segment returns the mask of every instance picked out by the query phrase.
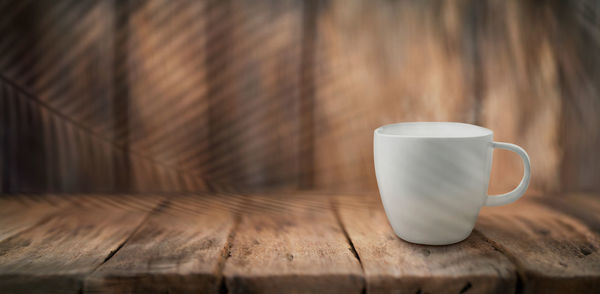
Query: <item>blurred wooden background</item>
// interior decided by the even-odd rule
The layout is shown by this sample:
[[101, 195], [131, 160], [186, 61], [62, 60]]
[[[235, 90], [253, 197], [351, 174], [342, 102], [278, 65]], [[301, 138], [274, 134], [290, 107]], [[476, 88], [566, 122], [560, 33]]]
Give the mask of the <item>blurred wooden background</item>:
[[[483, 125], [495, 131], [495, 140], [519, 144], [529, 152], [532, 162], [532, 188], [545, 191], [600, 191], [600, 1], [315, 1], [311, 0], [111, 1], [16, 1], [0, 0], [0, 191], [4, 193], [29, 192], [153, 192], [323, 189], [335, 191], [368, 191], [376, 189], [372, 158], [372, 130], [383, 124], [404, 121], [458, 121]], [[518, 156], [496, 150], [490, 191], [503, 192], [517, 185], [522, 173]]]

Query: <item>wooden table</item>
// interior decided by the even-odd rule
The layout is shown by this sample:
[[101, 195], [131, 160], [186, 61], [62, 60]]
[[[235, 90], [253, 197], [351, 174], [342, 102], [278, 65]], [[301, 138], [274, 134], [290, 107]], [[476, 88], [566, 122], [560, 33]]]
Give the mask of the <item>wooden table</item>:
[[407, 243], [397, 238], [388, 224], [377, 195], [341, 195], [310, 193], [282, 193], [265, 195], [53, 195], [39, 196], [25, 195], [3, 196], [0, 200], [0, 293], [178, 293], [182, 292], [231, 293], [261, 292], [274, 293], [475, 293], [600, 293], [600, 195], [529, 195], [512, 205], [483, 209], [472, 235], [465, 241], [449, 246], [424, 246]]

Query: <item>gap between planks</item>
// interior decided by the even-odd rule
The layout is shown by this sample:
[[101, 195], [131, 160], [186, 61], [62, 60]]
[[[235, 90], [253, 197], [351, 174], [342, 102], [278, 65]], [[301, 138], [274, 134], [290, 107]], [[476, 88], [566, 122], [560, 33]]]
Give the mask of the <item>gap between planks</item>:
[[217, 264], [215, 271], [215, 275], [217, 276], [219, 288], [219, 293], [224, 294], [230, 292], [227, 288], [226, 282], [223, 274], [226, 262], [231, 256], [231, 251], [237, 230], [241, 221], [241, 213], [234, 213], [234, 217], [233, 224], [231, 228], [225, 243], [222, 250], [221, 255]]
[[231, 244], [231, 255], [225, 262], [223, 273], [226, 285], [222, 290], [235, 293], [246, 292], [257, 292], [275, 293], [293, 289], [297, 292], [360, 293], [365, 291], [365, 281], [361, 263], [355, 254], [342, 226], [333, 209], [331, 199], [327, 195], [308, 193], [293, 193], [299, 194], [297, 198], [272, 197], [278, 195], [250, 195], [250, 205], [242, 216]]
[[115, 249], [110, 251], [109, 253], [103, 261], [95, 267], [92, 271], [85, 275], [83, 277], [79, 282], [80, 286], [78, 293], [81, 294], [85, 293], [85, 283], [86, 279], [97, 271], [100, 267], [108, 262], [112, 257], [116, 255], [121, 248], [130, 240], [132, 236], [136, 234], [140, 229], [148, 220], [153, 215], [159, 212], [165, 208], [169, 206], [170, 200], [165, 198], [166, 199], [159, 200], [153, 209], [147, 213], [147, 214], [143, 219], [129, 235], [123, 242], [119, 243]]
[[518, 258], [512, 254], [505, 248], [500, 244], [492, 240], [478, 230], [474, 228], [471, 234], [479, 234], [484, 242], [488, 243], [491, 246], [497, 251], [499, 252], [511, 262], [515, 268], [516, 274], [516, 278], [515, 293], [523, 293], [523, 285], [526, 278], [525, 270], [523, 266], [518, 262]]
[[[336, 219], [338, 224], [344, 235], [349, 246], [350, 251], [352, 252], [354, 256], [357, 260], [360, 266], [364, 277], [365, 274], [364, 267], [359, 254], [356, 249], [352, 240], [344, 224], [341, 219], [337, 206], [337, 203], [334, 197], [331, 197], [330, 202], [331, 209], [333, 214]], [[363, 289], [362, 293], [366, 293], [366, 283], [365, 285], [365, 289]]]
[[[218, 293], [229, 293], [231, 289], [228, 289], [224, 272], [225, 267], [231, 255], [232, 246], [234, 246], [236, 234], [238, 233], [240, 222], [244, 214], [242, 208], [246, 207], [253, 196], [247, 196], [247, 198], [238, 205], [237, 213], [234, 214], [233, 224], [230, 229], [213, 273], [217, 279], [218, 283]], [[366, 293], [367, 289], [367, 283], [364, 265], [351, 237], [342, 219], [338, 210], [338, 205], [336, 197], [331, 197], [326, 202], [327, 208], [333, 215], [337, 225], [345, 238], [348, 248], [360, 266], [361, 270], [361, 274], [364, 282], [359, 293]], [[92, 274], [120, 251], [128, 242], [152, 216], [167, 208], [172, 201], [168, 199], [163, 199], [152, 211], [148, 213], [132, 233], [109, 254], [102, 263], [97, 266], [86, 278]], [[482, 234], [478, 232], [473, 232], [482, 235], [485, 241], [506, 257], [519, 269], [515, 258], [509, 254], [501, 246], [490, 240]], [[517, 284], [522, 283], [522, 271], [518, 270]], [[470, 282], [462, 288], [465, 291], [470, 289]]]
[[[199, 207], [194, 207], [190, 199], [195, 199], [198, 195], [190, 195], [179, 197], [166, 199], [150, 213], [146, 215], [144, 219], [128, 237], [91, 273], [84, 278], [83, 292], [102, 292], [117, 291], [121, 293], [140, 291], [138, 286], [145, 287], [143, 291], [150, 289], [155, 285], [164, 290], [168, 291], [172, 281], [168, 273], [160, 272], [145, 272], [139, 268], [126, 269], [122, 267], [124, 261], [140, 258], [137, 254], [130, 255], [140, 249], [143, 255], [154, 256], [158, 251], [166, 249], [157, 249], [161, 246], [151, 249], [142, 247], [146, 241], [140, 241], [140, 236], [147, 236], [153, 232], [148, 230], [165, 221], [172, 224], [161, 227], [163, 232], [173, 229], [175, 233], [185, 230], [185, 224], [180, 222], [184, 219], [188, 222], [198, 219], [192, 217]], [[231, 216], [231, 225], [227, 230], [226, 237], [219, 250], [214, 255], [215, 263], [211, 270], [204, 272], [215, 278], [215, 289], [208, 292], [222, 293], [228, 292], [223, 275], [223, 270], [230, 253], [230, 249], [234, 242], [241, 215], [240, 211], [249, 199], [246, 195], [240, 195], [241, 201], [232, 203], [227, 209]], [[148, 277], [154, 274], [158, 277], [163, 277], [148, 283], [132, 280], [122, 280], [117, 287], [113, 282], [121, 275], [127, 279], [134, 279], [139, 275]], [[177, 221], [173, 220], [173, 224], [169, 219], [169, 215], [185, 216]], [[159, 235], [154, 237], [159, 244], [165, 244], [165, 239]], [[184, 253], [184, 258], [189, 260], [193, 259], [193, 253]], [[190, 287], [198, 286], [196, 282]], [[181, 289], [170, 289], [177, 292]], [[143, 261], [145, 257], [141, 257], [139, 261]], [[179, 241], [174, 241], [174, 244], [178, 244]], [[104, 276], [107, 280], [101, 281]], [[184, 292], [192, 289], [183, 289]], [[191, 208], [185, 205], [192, 205]], [[203, 290], [208, 291], [208, 287]], [[177, 214], [172, 215], [173, 211]]]
[[[218, 261], [214, 269], [213, 274], [218, 278], [219, 293], [226, 293], [230, 291], [227, 286], [224, 270], [231, 255], [231, 248], [234, 246], [239, 228], [240, 221], [244, 213], [241, 208], [247, 207], [253, 196], [243, 195], [244, 199], [235, 205], [237, 210], [233, 219], [233, 224], [230, 228], [226, 239], [218, 257]], [[530, 282], [529, 271], [528, 273], [527, 264], [522, 264], [515, 254], [514, 248], [504, 246], [501, 239], [497, 242], [489, 237], [484, 227], [484, 232], [477, 228], [473, 232], [474, 235], [479, 235], [483, 241], [492, 247], [500, 254], [507, 258], [514, 265], [516, 276], [516, 293], [525, 291], [525, 284]], [[339, 228], [344, 237], [350, 251], [360, 266], [364, 282], [362, 292], [365, 293], [368, 282], [366, 278], [365, 266], [356, 246], [361, 247], [360, 240], [358, 246], [352, 238], [352, 232], [348, 231], [347, 225], [348, 217], [342, 218], [340, 209], [346, 208], [347, 204], [340, 204], [338, 199], [331, 195], [326, 195], [332, 197], [326, 200], [324, 208], [332, 213]], [[155, 204], [153, 204], [153, 208], [144, 215], [141, 220], [127, 237], [116, 245], [96, 267], [89, 274], [85, 274], [82, 281], [112, 259], [130, 240], [152, 216], [158, 214], [162, 210], [168, 208], [173, 200], [163, 197]], [[559, 215], [561, 211], [555, 207], [547, 208]], [[19, 235], [30, 230], [34, 227], [30, 227], [18, 232]], [[468, 282], [462, 289], [468, 290], [471, 289]], [[82, 288], [79, 292], [84, 292], [86, 288]], [[52, 215], [57, 214], [60, 210], [55, 213], [49, 213]], [[520, 205], [527, 204], [523, 201]], [[365, 204], [361, 202], [361, 206]]]
[[[155, 207], [165, 197], [155, 197], [142, 201], [126, 197], [132, 201], [124, 203], [122, 195], [88, 195], [70, 194], [58, 196], [60, 208], [48, 201], [35, 201], [26, 205], [29, 209], [20, 209], [16, 215], [2, 214], [1, 222], [7, 224], [8, 231], [12, 230], [11, 223], [15, 219], [30, 227], [0, 241], [1, 249], [0, 260], [0, 293], [43, 293], [44, 289], [52, 289], [57, 292], [74, 293], [82, 291], [82, 284], [86, 277], [114, 251], [117, 244], [121, 244]], [[57, 197], [57, 195], [44, 195], [44, 197]], [[120, 225], [111, 227], [111, 222]], [[3, 210], [9, 206], [2, 206]]]
[[354, 244], [340, 216], [337, 206], [336, 198], [331, 196], [329, 201], [332, 212], [338, 224], [344, 235], [349, 246], [349, 248], [353, 255], [357, 260], [360, 266], [364, 282], [362, 288], [360, 292], [362, 294], [366, 294], [367, 290], [367, 283], [365, 271], [362, 261], [358, 252], [356, 249]]
[[[161, 199], [156, 205], [144, 218], [131, 233], [128, 237], [115, 248], [115, 250], [111, 250], [105, 259], [90, 273], [86, 277], [91, 275], [98, 270], [101, 266], [105, 264], [129, 241], [133, 235], [135, 235], [140, 229], [148, 220], [153, 215], [168, 207], [170, 200], [168, 199]], [[83, 287], [81, 291], [83, 292]]]

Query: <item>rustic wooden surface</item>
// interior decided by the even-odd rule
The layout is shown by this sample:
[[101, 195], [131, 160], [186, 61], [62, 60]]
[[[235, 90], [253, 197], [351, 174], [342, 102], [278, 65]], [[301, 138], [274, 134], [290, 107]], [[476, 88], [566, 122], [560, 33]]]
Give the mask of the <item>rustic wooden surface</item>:
[[299, 293], [360, 293], [364, 286], [361, 267], [350, 246], [339, 223], [331, 209], [327, 197], [317, 197], [297, 197], [290, 199], [271, 197], [253, 197], [249, 204], [252, 208], [242, 216], [230, 249], [230, 256], [225, 266], [224, 273], [227, 289], [233, 293], [280, 293], [289, 291]]
[[157, 203], [160, 198], [146, 197], [142, 200], [130, 199], [123, 197], [106, 196], [102, 198], [91, 196], [82, 196], [77, 199], [64, 199], [68, 202], [64, 209], [32, 227], [0, 242], [0, 289], [1, 293], [45, 293], [49, 291], [57, 293], [76, 293], [81, 290], [82, 278], [89, 274], [105, 260], [134, 232]]
[[335, 206], [363, 265], [368, 293], [459, 293], [469, 291], [469, 293], [506, 293], [515, 291], [516, 283], [515, 266], [490, 243], [486, 241], [478, 231], [473, 232], [470, 238], [453, 246], [422, 246], [399, 241], [388, 222], [379, 199], [371, 197], [348, 197], [340, 196], [335, 199]]
[[[584, 222], [529, 201], [523, 201], [517, 205], [493, 208], [484, 208], [481, 213], [477, 228], [518, 266], [523, 285], [522, 289], [524, 293], [542, 293], [591, 292], [600, 290], [600, 279], [594, 278], [600, 270], [600, 255], [597, 251], [600, 247], [600, 235], [589, 228]], [[580, 210], [590, 212], [585, 206], [581, 206]], [[595, 210], [596, 215], [600, 212]]]
[[[597, 233], [600, 233], [600, 212], [600, 198], [588, 193], [572, 193], [567, 195], [567, 197], [539, 197], [535, 198], [539, 204], [560, 210], [562, 212], [580, 220]], [[587, 209], [580, 209], [584, 207]]]
[[36, 225], [47, 221], [50, 216], [60, 210], [60, 208], [65, 206], [66, 202], [54, 196], [13, 195], [0, 198], [0, 227], [0, 241]]
[[145, 222], [127, 241], [111, 259], [101, 265], [85, 282], [85, 292], [96, 293], [137, 293], [160, 292], [176, 293], [185, 292], [217, 292], [220, 286], [220, 275], [223, 258], [223, 251], [227, 248], [228, 236], [233, 233], [235, 221], [235, 207], [228, 208], [221, 205], [224, 201], [231, 201], [232, 207], [239, 203], [237, 199], [219, 196], [209, 197], [179, 197], [164, 203], [163, 207], [147, 218]]
[[[5, 197], [1, 199], [0, 224], [23, 223], [0, 228], [3, 238], [0, 242], [0, 293], [206, 293], [247, 293], [251, 292], [284, 293], [466, 293], [597, 293], [600, 289], [600, 238], [599, 223], [600, 205], [596, 194], [555, 195], [530, 195], [509, 206], [482, 209], [475, 231], [464, 241], [450, 246], [428, 246], [411, 244], [396, 237], [388, 224], [376, 194], [354, 195], [296, 193], [290, 194], [249, 195], [244, 194], [147, 196], [106, 195], [38, 196]], [[24, 213], [8, 212], [5, 207], [15, 208]]]

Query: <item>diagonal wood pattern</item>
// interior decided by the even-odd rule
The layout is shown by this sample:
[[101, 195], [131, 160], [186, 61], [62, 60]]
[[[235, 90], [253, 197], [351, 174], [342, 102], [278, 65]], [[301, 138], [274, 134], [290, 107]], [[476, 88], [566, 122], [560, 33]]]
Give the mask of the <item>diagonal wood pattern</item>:
[[[383, 123], [418, 120], [449, 120], [480, 124], [494, 130], [496, 140], [517, 143], [529, 151], [534, 169], [532, 187], [546, 191], [573, 190], [600, 190], [600, 153], [595, 151], [600, 143], [600, 58], [596, 57], [600, 47], [600, 6], [597, 1], [544, 2], [524, 1], [393, 2], [380, 0], [367, 4], [357, 1], [241, 0], [173, 1], [160, 0], [96, 1], [4, 1], [0, 1], [0, 165], [0, 190], [4, 193], [33, 192], [139, 192], [226, 191], [312, 188], [355, 191], [376, 189], [372, 160], [372, 130]], [[506, 153], [496, 152], [491, 187], [492, 192], [506, 191], [518, 182], [520, 162]]]

